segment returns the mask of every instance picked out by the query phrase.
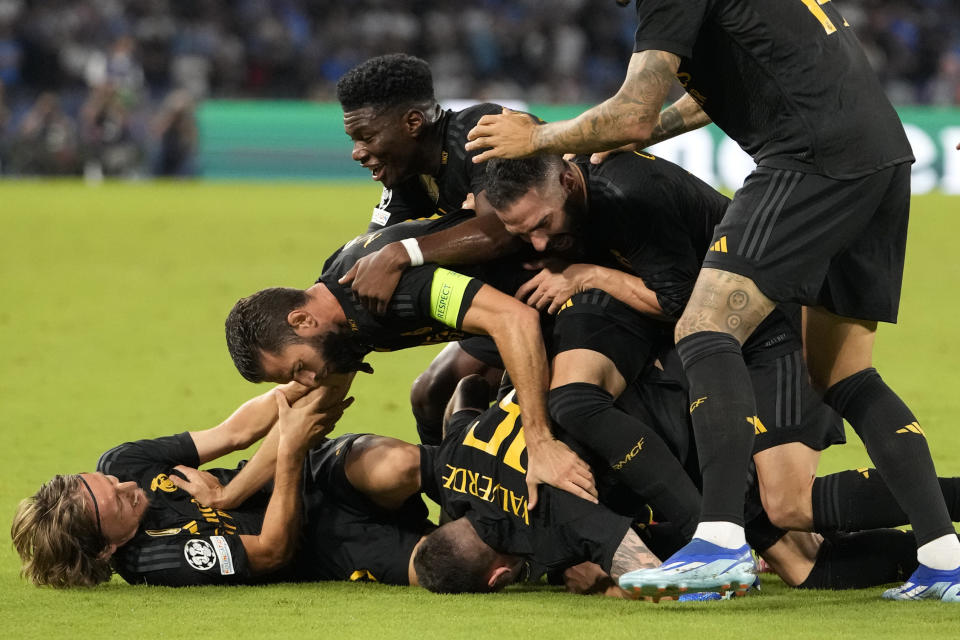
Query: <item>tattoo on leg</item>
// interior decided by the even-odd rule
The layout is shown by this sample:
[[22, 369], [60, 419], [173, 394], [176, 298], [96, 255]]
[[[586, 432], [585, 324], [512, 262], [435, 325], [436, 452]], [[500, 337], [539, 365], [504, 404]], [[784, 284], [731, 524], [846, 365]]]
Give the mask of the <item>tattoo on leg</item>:
[[654, 568], [661, 564], [660, 560], [647, 548], [634, 530], [629, 528], [613, 558], [611, 566], [610, 575], [615, 579], [627, 572], [639, 569]]
[[736, 290], [729, 295], [728, 300], [728, 304], [731, 309], [738, 310], [743, 310], [749, 303], [750, 299], [748, 294], [744, 291], [740, 290]]

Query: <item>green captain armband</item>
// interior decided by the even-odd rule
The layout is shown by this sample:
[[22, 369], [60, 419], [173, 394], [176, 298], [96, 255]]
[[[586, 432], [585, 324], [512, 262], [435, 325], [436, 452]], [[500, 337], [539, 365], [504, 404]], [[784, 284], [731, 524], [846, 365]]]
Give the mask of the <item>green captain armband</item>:
[[439, 267], [434, 273], [431, 288], [430, 300], [431, 304], [430, 316], [438, 321], [452, 328], [458, 328], [458, 321], [464, 296], [473, 278]]

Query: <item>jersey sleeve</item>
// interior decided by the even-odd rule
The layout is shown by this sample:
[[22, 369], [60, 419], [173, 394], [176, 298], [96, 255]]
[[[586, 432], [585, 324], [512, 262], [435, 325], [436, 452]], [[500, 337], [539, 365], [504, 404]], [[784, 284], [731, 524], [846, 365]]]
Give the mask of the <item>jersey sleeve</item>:
[[407, 270], [401, 278], [397, 291], [407, 295], [414, 300], [415, 312], [425, 318], [429, 318], [454, 329], [460, 329], [465, 315], [478, 291], [484, 284], [479, 279], [431, 264]]
[[160, 586], [192, 586], [249, 582], [251, 577], [247, 555], [240, 536], [232, 535], [212, 535], [208, 536], [177, 536], [166, 539], [161, 538], [150, 544], [139, 545], [115, 556], [114, 566], [118, 573], [130, 584], [144, 584]]
[[197, 450], [192, 438], [187, 431], [179, 434], [153, 439], [147, 439], [124, 443], [108, 451], [101, 456], [97, 465], [97, 471], [123, 479], [136, 479], [140, 472], [154, 466], [162, 465], [171, 467], [178, 464], [197, 468], [200, 463]]
[[637, 0], [637, 19], [638, 25], [635, 36], [634, 52], [649, 50], [657, 50], [670, 52], [684, 58], [691, 57], [695, 42], [711, 0]]

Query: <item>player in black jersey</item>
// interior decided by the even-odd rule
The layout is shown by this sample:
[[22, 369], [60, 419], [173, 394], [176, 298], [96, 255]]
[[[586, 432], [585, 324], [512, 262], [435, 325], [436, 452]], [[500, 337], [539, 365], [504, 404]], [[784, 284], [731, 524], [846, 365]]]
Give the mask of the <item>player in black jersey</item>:
[[[348, 402], [320, 387], [306, 395], [299, 384], [252, 399], [217, 427], [163, 438], [127, 443], [104, 453], [97, 466], [97, 472], [55, 477], [32, 498], [21, 502], [10, 533], [23, 562], [23, 574], [36, 584], [59, 587], [92, 586], [109, 579], [114, 569], [127, 581], [171, 585], [225, 583], [268, 577], [290, 560], [296, 547], [301, 507], [301, 475], [309, 444], [331, 430]], [[258, 440], [274, 422], [278, 423], [274, 491], [231, 512], [206, 507], [178, 489], [173, 479], [175, 464], [195, 466]], [[293, 409], [286, 402], [297, 399]], [[231, 474], [224, 469], [221, 479]]]
[[[523, 236], [539, 249], [577, 245], [581, 254], [599, 260], [613, 256], [614, 269], [585, 264], [543, 272], [522, 287], [518, 295], [552, 311], [562, 308], [555, 330], [559, 335], [573, 326], [572, 337], [555, 337], [554, 377], [551, 383], [551, 414], [587, 448], [595, 448], [596, 440], [613, 436], [602, 421], [591, 428], [593, 417], [611, 419], [593, 407], [605, 392], [615, 397], [624, 387], [623, 372], [637, 370], [629, 361], [650, 353], [653, 339], [640, 336], [646, 321], [648, 334], [658, 331], [649, 321], [624, 319], [614, 300], [605, 306], [606, 327], [597, 325], [595, 308], [605, 294], [588, 290], [600, 285], [641, 312], [676, 318], [683, 306], [711, 237], [711, 227], [721, 219], [728, 200], [671, 163], [647, 154], [625, 153], [594, 167], [584, 160], [569, 163], [558, 156], [540, 156], [526, 160], [492, 161], [488, 167], [487, 195], [509, 230]], [[810, 530], [816, 525], [822, 530], [868, 528], [874, 516], [867, 508], [852, 511], [865, 522], [847, 521], [841, 526], [830, 503], [848, 503], [848, 496], [862, 495], [863, 486], [842, 475], [814, 480], [820, 449], [844, 440], [837, 416], [823, 406], [806, 382], [798, 330], [779, 310], [769, 316], [743, 347], [761, 410], [752, 423], [757, 435], [754, 451], [763, 501], [774, 523], [790, 529]], [[583, 348], [601, 353], [606, 359], [584, 358]], [[882, 482], [871, 489], [886, 495]], [[827, 486], [845, 497], [830, 496]], [[563, 315], [574, 313], [572, 324]], [[619, 431], [631, 431], [625, 423]]]
[[[360, 257], [377, 250], [389, 242], [421, 235], [456, 222], [450, 215], [439, 220], [401, 223], [354, 239], [329, 259], [317, 283], [307, 290], [278, 288], [264, 290], [237, 302], [226, 320], [227, 342], [234, 364], [249, 381], [300, 382], [309, 386], [322, 382], [327, 375], [370, 368], [361, 359], [372, 350], [390, 351], [426, 344], [457, 340], [468, 334], [491, 336], [495, 342], [527, 412], [528, 445], [531, 450], [531, 465], [527, 476], [533, 504], [536, 500], [536, 485], [542, 481], [588, 499], [594, 499], [593, 478], [586, 464], [564, 445], [552, 438], [546, 409], [547, 365], [538, 312], [475, 277], [429, 264], [405, 271], [385, 315], [378, 317], [366, 310], [353, 296], [350, 287], [338, 281]], [[506, 265], [490, 265], [483, 274], [510, 292], [517, 287], [509, 282], [523, 271]]]
[[[638, 578], [675, 586], [681, 579], [705, 585], [724, 580], [727, 567], [743, 567], [742, 484], [730, 481], [731, 470], [746, 467], [750, 457], [755, 405], [740, 347], [780, 301], [805, 304], [804, 343], [809, 372], [827, 402], [852, 425], [909, 517], [917, 538], [920, 567], [904, 587], [885, 591], [884, 598], [960, 600], [960, 545], [948, 515], [924, 433], [912, 412], [878, 375], [871, 362], [877, 322], [896, 322], [902, 276], [909, 205], [911, 152], [904, 130], [849, 26], [833, 4], [801, 0], [638, 0], [636, 42], [624, 84], [616, 95], [574, 119], [536, 127], [511, 113], [484, 117], [469, 134], [468, 150], [493, 147], [473, 159], [479, 163], [493, 157], [520, 157], [540, 152], [589, 153], [635, 143], [641, 147], [714, 122], [742, 146], [759, 165], [741, 187], [721, 224], [675, 335], [694, 401], [704, 398], [693, 413], [704, 477], [704, 508], [694, 545], [677, 556], [678, 571], [648, 573]], [[661, 105], [676, 80], [687, 94], [661, 113]]]
[[[374, 57], [349, 70], [338, 82], [338, 97], [344, 112], [344, 130], [353, 141], [353, 159], [371, 170], [374, 179], [384, 184], [379, 204], [374, 208], [369, 233], [406, 220], [435, 218], [461, 211], [464, 202], [479, 195], [483, 166], [472, 163], [473, 154], [465, 152], [466, 133], [483, 115], [500, 112], [500, 105], [480, 104], [458, 111], [441, 109], [435, 98], [430, 68], [425, 61], [403, 53]], [[443, 411], [456, 383], [469, 372], [485, 375], [494, 389], [502, 374], [502, 363], [489, 338], [476, 337], [448, 344], [411, 388], [411, 403], [422, 443], [439, 443]], [[359, 260], [343, 279], [350, 284], [359, 301], [376, 314], [383, 314], [401, 273], [411, 257], [406, 248], [397, 241]], [[463, 228], [447, 229], [447, 242], [456, 245], [475, 234], [486, 238], [498, 231], [497, 242], [512, 243], [494, 217], [480, 207], [480, 218], [463, 218]]]

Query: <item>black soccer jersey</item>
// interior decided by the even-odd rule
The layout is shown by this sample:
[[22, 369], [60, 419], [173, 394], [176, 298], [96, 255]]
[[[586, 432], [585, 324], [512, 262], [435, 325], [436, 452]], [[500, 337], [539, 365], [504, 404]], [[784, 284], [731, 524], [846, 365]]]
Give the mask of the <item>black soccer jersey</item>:
[[482, 188], [480, 184], [484, 169], [484, 164], [474, 164], [472, 158], [481, 151], [466, 152], [465, 147], [467, 133], [483, 115], [500, 113], [502, 109], [499, 105], [484, 103], [459, 111], [447, 110], [443, 112], [438, 128], [442, 137], [442, 146], [438, 176], [420, 175], [409, 178], [392, 189], [384, 188], [379, 203], [374, 209], [369, 232], [408, 220], [439, 217], [458, 210], [468, 194], [477, 194]]
[[655, 292], [663, 312], [674, 319], [679, 317], [690, 295], [715, 226], [722, 218], [730, 200], [682, 168], [666, 160], [644, 153], [615, 154], [600, 165], [593, 165], [585, 158], [578, 158], [575, 162], [583, 173], [587, 187], [587, 213], [575, 232], [582, 238], [588, 257], [599, 264], [612, 264], [641, 278], [649, 289]]
[[387, 244], [401, 239], [426, 235], [459, 223], [471, 216], [471, 212], [462, 212], [434, 221], [409, 221], [359, 236], [345, 245], [325, 262], [319, 281], [325, 284], [337, 299], [345, 312], [351, 332], [365, 351], [392, 351], [427, 344], [459, 340], [467, 334], [461, 328], [464, 316], [478, 290], [486, 282], [510, 294], [525, 280], [532, 276], [515, 261], [507, 261], [452, 271], [431, 263], [405, 270], [383, 316], [374, 316], [355, 300], [350, 288], [337, 282], [361, 257], [373, 253]]
[[663, 50], [681, 57], [677, 80], [711, 118], [762, 166], [818, 173], [840, 179], [859, 177], [881, 168], [913, 159], [903, 127], [847, 22], [830, 0], [638, 0], [635, 51]]
[[[117, 550], [113, 557], [114, 568], [127, 582], [174, 586], [230, 583], [250, 581], [251, 575], [245, 550], [239, 536], [260, 534], [266, 497], [259, 494], [237, 509], [226, 511], [206, 508], [168, 480], [176, 464], [196, 467], [199, 463], [196, 448], [188, 432], [173, 436], [125, 443], [103, 454], [96, 469], [104, 474], [116, 476], [120, 481], [135, 481], [147, 494], [150, 504], [134, 538]], [[217, 474], [223, 483], [237, 471], [220, 469]]]
[[607, 569], [630, 524], [629, 518], [615, 514], [602, 505], [594, 504], [547, 485], [540, 485], [538, 506], [529, 511], [525, 478], [527, 455], [519, 408], [511, 391], [496, 405], [479, 415], [474, 411], [463, 411], [453, 416], [448, 425], [445, 439], [422, 468], [423, 490], [454, 518], [467, 517], [483, 541], [499, 552], [528, 558], [541, 570], [563, 569], [585, 561], [592, 561]]

